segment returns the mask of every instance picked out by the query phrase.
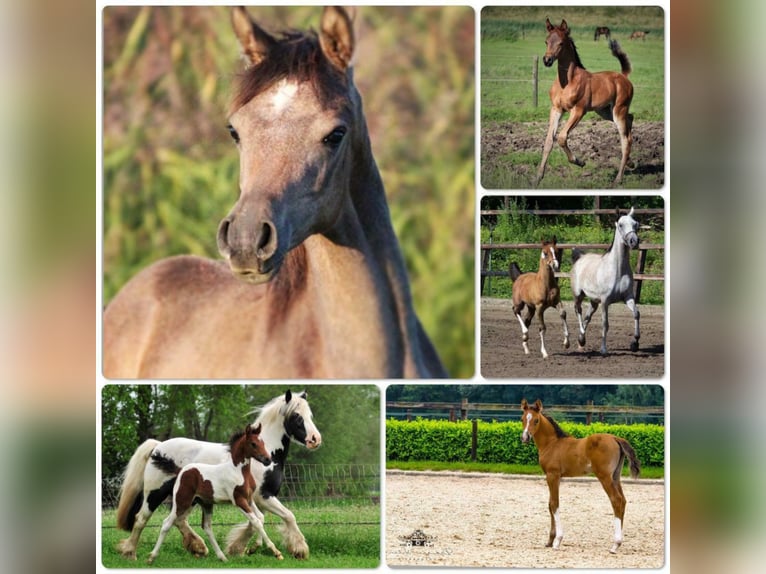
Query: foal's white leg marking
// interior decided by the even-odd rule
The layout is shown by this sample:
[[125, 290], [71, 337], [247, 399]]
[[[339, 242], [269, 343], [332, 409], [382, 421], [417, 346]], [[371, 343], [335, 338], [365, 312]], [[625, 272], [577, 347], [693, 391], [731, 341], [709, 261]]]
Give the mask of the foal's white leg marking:
[[545, 347], [544, 336], [544, 331], [542, 330], [540, 331], [541, 347], [542, 358], [547, 358], [548, 354]]
[[159, 552], [161, 546], [168, 532], [171, 528], [176, 518], [176, 514], [171, 511], [162, 524], [158, 539], [153, 549], [148, 558], [147, 562], [150, 564], [155, 560]]
[[219, 546], [215, 538], [212, 528], [212, 512], [209, 512], [203, 509], [203, 515], [202, 526], [209, 539], [210, 543], [219, 559], [224, 562], [226, 562], [227, 558]]
[[561, 542], [563, 538], [563, 527], [560, 518], [558, 509], [554, 512], [555, 532], [556, 532], [552, 547], [555, 549], [559, 549]]
[[610, 551], [611, 553], [615, 554], [622, 543], [623, 539], [622, 528], [622, 522], [620, 518], [615, 516], [614, 519], [614, 544]]
[[522, 342], [525, 354], [529, 354], [529, 349], [527, 339], [528, 341], [528, 329], [522, 318], [520, 313], [517, 313], [516, 316], [521, 326], [522, 332], [522, 338], [523, 338]]
[[563, 324], [564, 336], [564, 340], [563, 344], [564, 348], [569, 348], [570, 344], [569, 339], [569, 333], [568, 326], [566, 320], [567, 313], [563, 306], [563, 305], [560, 301], [557, 307], [558, 311]]

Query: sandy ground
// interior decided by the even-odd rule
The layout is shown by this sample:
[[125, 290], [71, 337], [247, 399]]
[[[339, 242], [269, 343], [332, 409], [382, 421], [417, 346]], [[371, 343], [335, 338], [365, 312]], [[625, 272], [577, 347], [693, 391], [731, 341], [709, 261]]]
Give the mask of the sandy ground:
[[634, 327], [632, 314], [624, 304], [618, 303], [609, 306], [609, 329], [607, 337], [608, 356], [604, 357], [600, 354], [601, 334], [601, 315], [599, 310], [588, 328], [585, 350], [579, 350], [577, 343], [577, 320], [572, 302], [564, 302], [570, 335], [570, 349], [563, 348], [563, 330], [561, 321], [555, 309], [548, 309], [545, 314], [546, 328], [546, 348], [550, 356], [544, 360], [541, 355], [537, 323], [535, 319], [530, 328], [529, 344], [530, 354], [524, 355], [520, 325], [513, 315], [510, 299], [481, 298], [481, 374], [487, 378], [519, 378], [534, 377], [557, 378], [662, 378], [665, 367], [665, 317], [663, 306], [640, 305], [640, 334], [639, 349], [636, 353], [629, 350]]
[[[662, 568], [665, 557], [665, 487], [663, 481], [643, 479], [623, 479], [623, 488], [628, 502], [625, 517], [624, 541], [616, 556], [609, 553], [613, 537], [613, 522], [611, 505], [600, 484], [592, 478], [564, 479], [560, 489], [560, 509], [565, 535], [560, 550], [546, 549], [550, 520], [547, 507], [548, 489], [543, 477], [504, 476], [475, 473], [387, 471], [386, 476], [386, 528], [385, 557], [387, 565], [412, 567], [429, 566], [537, 568]], [[406, 541], [418, 529], [429, 537], [430, 546], [408, 547]]]

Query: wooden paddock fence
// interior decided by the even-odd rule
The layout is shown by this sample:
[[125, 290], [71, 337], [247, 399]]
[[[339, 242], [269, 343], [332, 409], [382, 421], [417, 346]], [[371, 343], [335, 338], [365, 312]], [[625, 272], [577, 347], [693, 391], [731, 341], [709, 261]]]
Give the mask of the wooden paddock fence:
[[[481, 243], [482, 254], [481, 263], [480, 294], [484, 293], [485, 277], [501, 277], [510, 278], [510, 270], [495, 270], [489, 269], [492, 250], [503, 250], [540, 249], [540, 241], [532, 243]], [[640, 303], [641, 292], [643, 281], [664, 281], [664, 274], [653, 274], [644, 272], [647, 253], [651, 250], [665, 250], [665, 245], [654, 243], [640, 243], [636, 250], [638, 254], [636, 266], [633, 271], [634, 283], [634, 296], [636, 303]], [[539, 216], [559, 216], [592, 215], [598, 218], [608, 215], [612, 216], [616, 213], [614, 209], [599, 209], [579, 210], [575, 209], [565, 210], [560, 209], [552, 210], [526, 210], [522, 212]], [[596, 244], [570, 243], [557, 243], [557, 256], [560, 261], [563, 250], [576, 248], [594, 251], [604, 251], [610, 247], [609, 243]], [[646, 208], [633, 210], [635, 215], [664, 216], [664, 210], [660, 209]], [[483, 217], [512, 213], [508, 210], [481, 210], [479, 214]], [[569, 272], [555, 272], [556, 278], [569, 278]]]
[[[447, 418], [452, 422], [481, 418], [478, 415], [504, 415], [500, 418], [510, 418], [516, 421], [522, 412], [519, 405], [514, 405], [494, 403], [474, 403], [465, 398], [458, 402], [435, 402], [421, 401], [417, 402], [399, 401], [386, 401], [387, 416], [398, 415], [410, 422], [414, 416], [427, 413], [432, 415], [436, 412], [442, 412], [441, 418]], [[660, 425], [664, 422], [664, 406], [634, 406], [630, 405], [618, 406], [597, 405], [591, 402], [581, 405], [545, 405], [546, 411], [574, 415], [580, 417], [584, 416], [585, 424], [590, 424], [595, 421], [603, 422], [606, 417], [638, 415], [644, 417], [657, 417]]]

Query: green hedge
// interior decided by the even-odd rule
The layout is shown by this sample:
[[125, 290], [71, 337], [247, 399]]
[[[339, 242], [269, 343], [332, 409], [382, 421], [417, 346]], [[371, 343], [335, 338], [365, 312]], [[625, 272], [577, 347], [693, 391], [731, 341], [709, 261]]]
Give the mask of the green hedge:
[[[469, 462], [470, 457], [472, 426], [470, 421], [451, 422], [420, 419], [409, 422], [390, 419], [386, 421], [386, 452], [387, 460], [413, 461], [418, 460], [427, 460], [447, 462]], [[537, 451], [533, 444], [523, 444], [520, 439], [522, 431], [521, 422], [487, 422], [478, 420], [477, 463], [538, 464]], [[625, 438], [631, 443], [642, 466], [664, 466], [664, 426], [645, 424], [622, 425], [595, 423], [590, 425], [562, 422], [561, 428], [573, 437], [581, 438], [596, 433], [608, 433]]]

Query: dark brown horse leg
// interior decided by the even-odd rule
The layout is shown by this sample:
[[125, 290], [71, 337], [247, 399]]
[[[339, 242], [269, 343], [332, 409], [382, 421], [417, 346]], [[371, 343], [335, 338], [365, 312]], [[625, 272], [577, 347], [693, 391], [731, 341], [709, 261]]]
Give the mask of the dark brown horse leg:
[[569, 348], [570, 344], [569, 339], [569, 332], [567, 322], [566, 320], [567, 314], [562, 302], [559, 301], [556, 307], [558, 311], [563, 324], [564, 338], [563, 344], [564, 348]]
[[544, 144], [542, 160], [533, 184], [536, 188], [543, 178], [548, 158], [552, 149], [554, 138], [563, 112], [564, 111], [554, 106], [550, 111], [548, 132]]
[[622, 490], [619, 480], [615, 480], [611, 473], [605, 473], [597, 477], [609, 498], [613, 508], [614, 516], [614, 543], [609, 552], [615, 554], [623, 542], [623, 522], [626, 503], [626, 499]]
[[581, 167], [585, 165], [584, 161], [577, 158], [569, 148], [567, 142], [568, 135], [571, 130], [575, 128], [585, 114], [585, 108], [575, 107], [570, 111], [570, 115], [565, 125], [562, 129], [558, 136], [558, 142], [566, 154], [569, 162]]
[[552, 473], [547, 473], [546, 478], [549, 489], [549, 510], [551, 518], [551, 524], [548, 542], [545, 547], [551, 547], [555, 549], [559, 549], [563, 536], [563, 529], [559, 514], [559, 493], [560, 475]]

